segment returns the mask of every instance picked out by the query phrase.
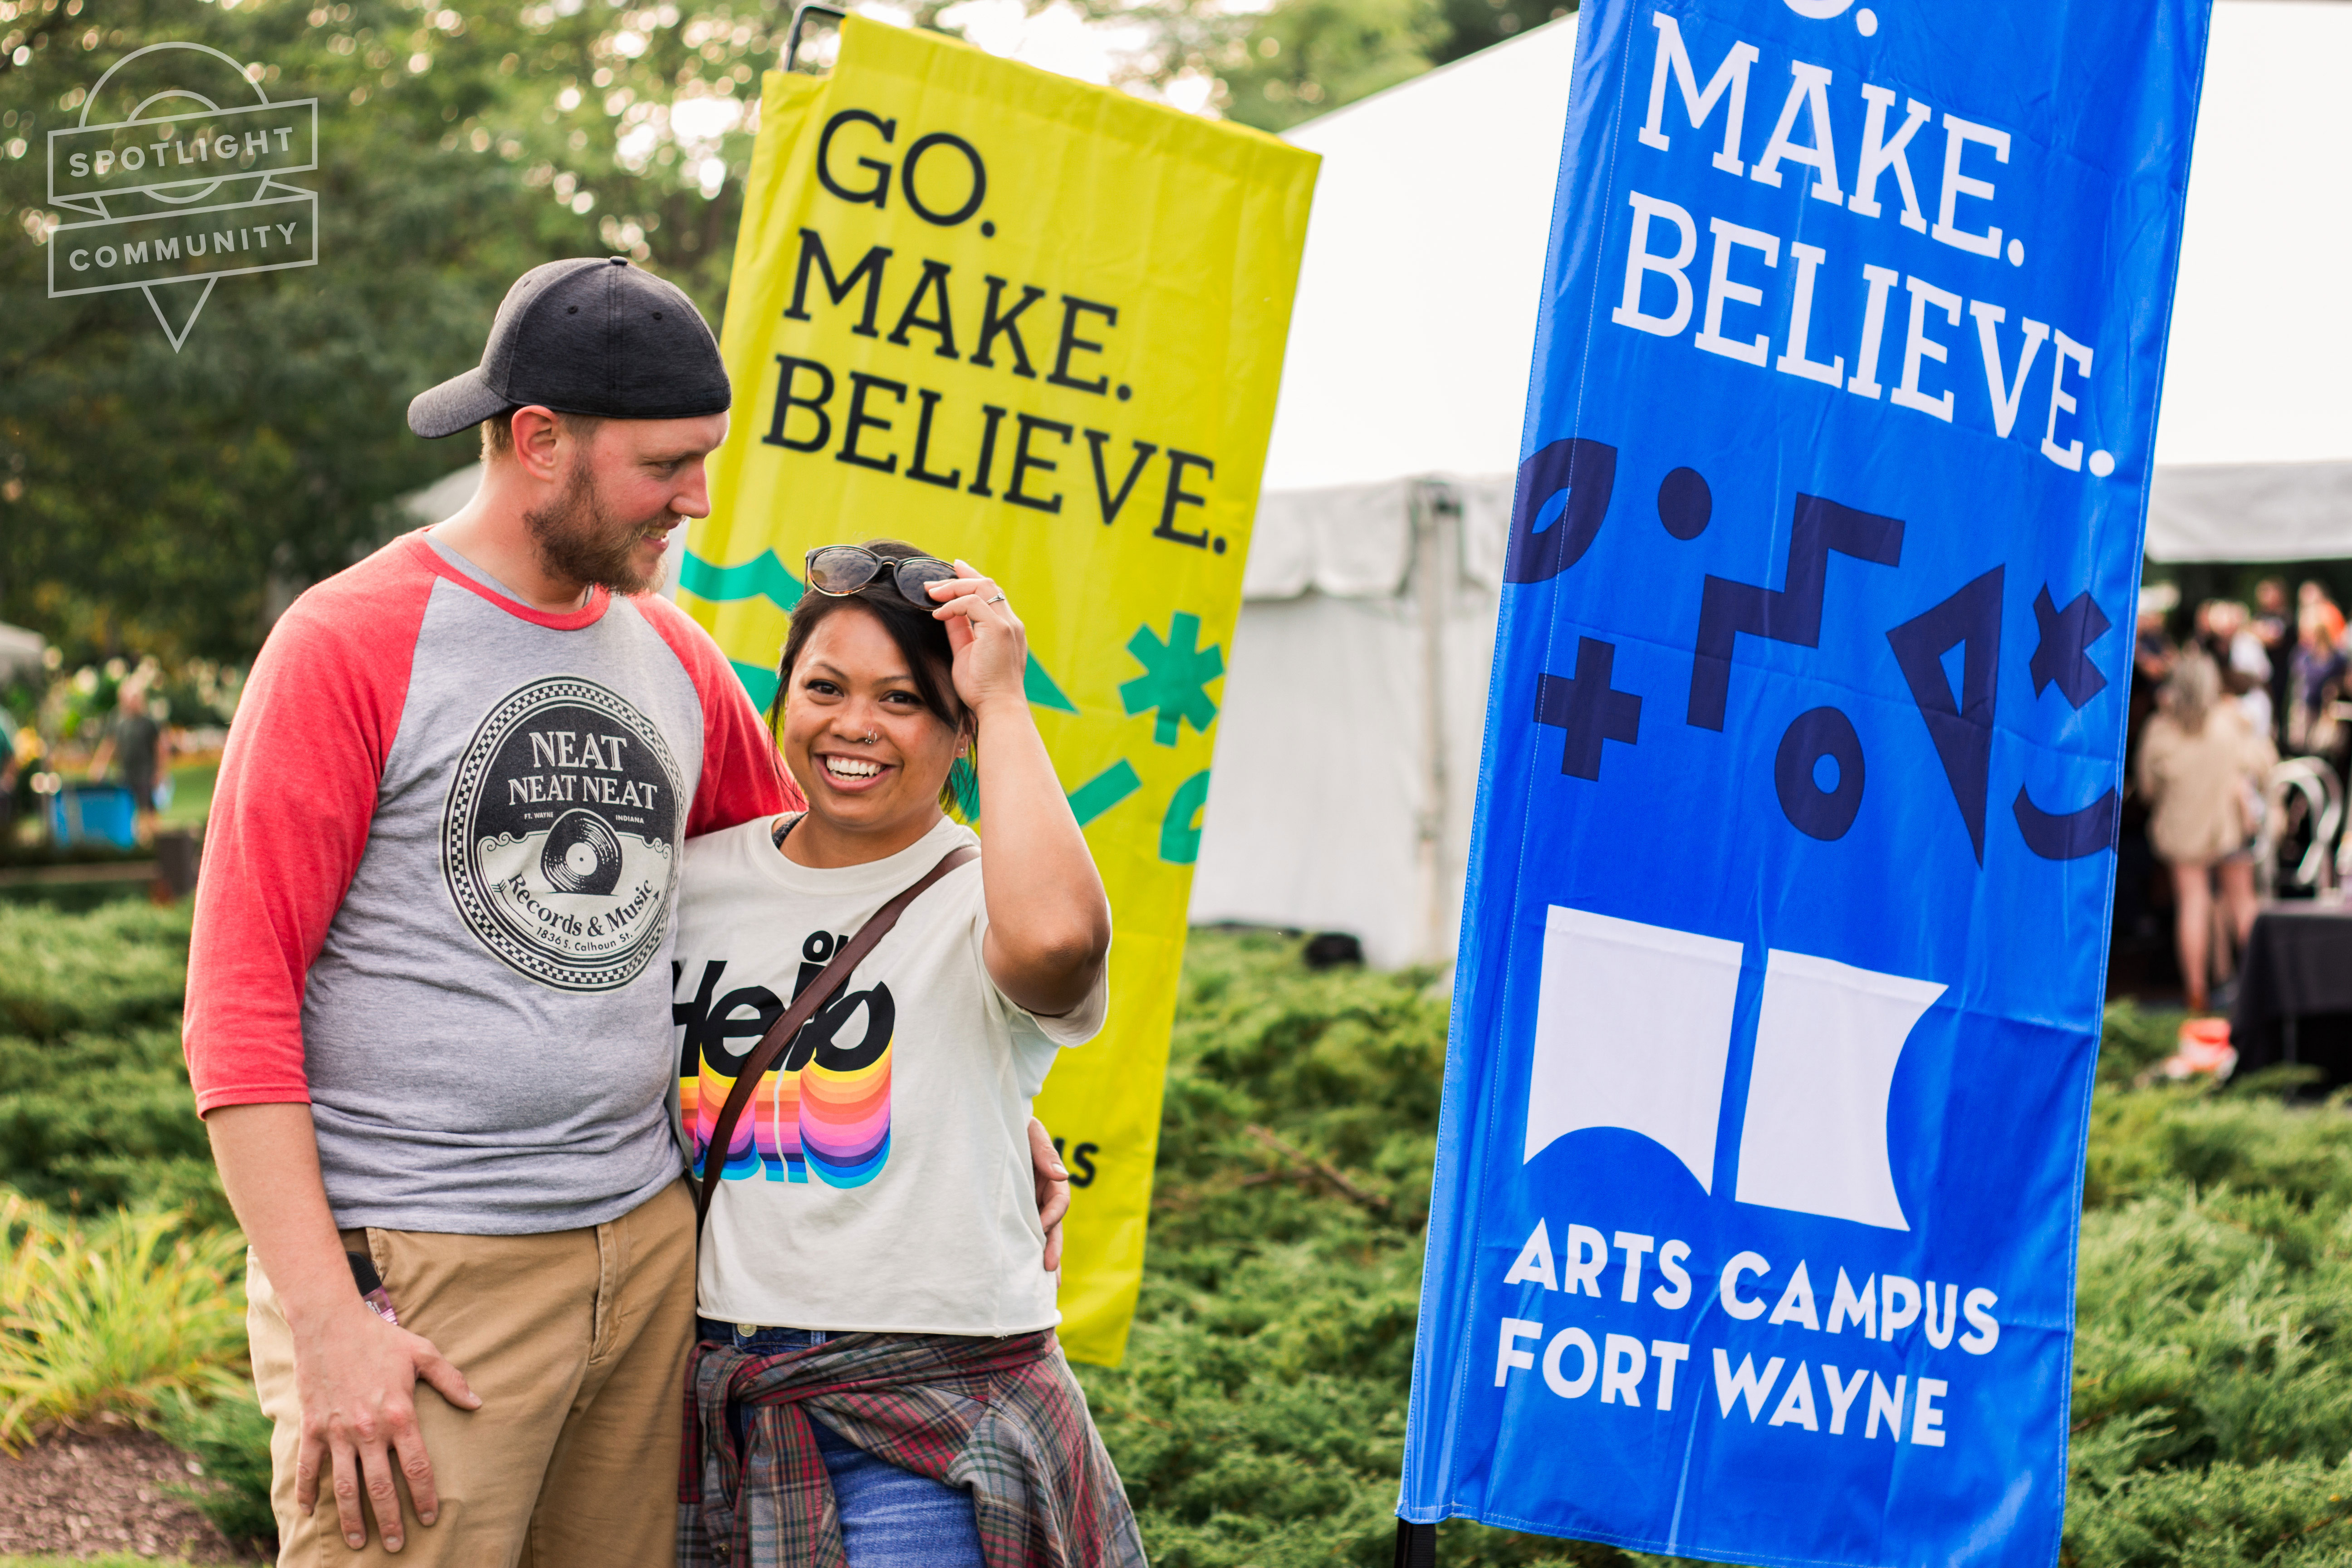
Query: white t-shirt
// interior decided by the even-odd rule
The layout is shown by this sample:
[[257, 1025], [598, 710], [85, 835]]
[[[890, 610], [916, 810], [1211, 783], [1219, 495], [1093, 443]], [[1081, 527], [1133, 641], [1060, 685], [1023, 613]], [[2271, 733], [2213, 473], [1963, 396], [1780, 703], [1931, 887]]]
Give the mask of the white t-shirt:
[[[1002, 1336], [1057, 1324], [1056, 1277], [1045, 1271], [1026, 1131], [1032, 1102], [1060, 1047], [1083, 1044], [1101, 1029], [1108, 1008], [1107, 979], [1069, 1015], [1042, 1019], [1007, 998], [986, 971], [982, 948], [988, 921], [978, 860], [927, 889], [803, 1032], [739, 1121], [724, 1180], [712, 1202], [698, 1270], [700, 1313], [722, 1321], [800, 1329]], [[698, 1167], [742, 1059], [796, 993], [877, 910], [959, 845], [979, 842], [970, 829], [946, 817], [919, 842], [891, 858], [854, 868], [816, 869], [790, 861], [772, 843], [773, 822], [761, 819], [687, 842], [672, 988], [680, 1042], [680, 1108], [686, 1144]]]

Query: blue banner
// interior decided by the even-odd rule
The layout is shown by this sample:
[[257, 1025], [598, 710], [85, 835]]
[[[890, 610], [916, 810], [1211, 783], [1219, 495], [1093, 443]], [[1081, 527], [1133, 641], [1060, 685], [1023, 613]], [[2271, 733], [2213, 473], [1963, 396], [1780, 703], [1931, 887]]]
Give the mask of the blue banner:
[[2106, 952], [2142, 528], [2210, 0], [2114, 6], [1834, 0], [1590, 0], [1583, 9], [1506, 578], [1459, 970], [1401, 1510], [1706, 1558], [1768, 1563], [2052, 1563], [2064, 1500], [2075, 1232]]

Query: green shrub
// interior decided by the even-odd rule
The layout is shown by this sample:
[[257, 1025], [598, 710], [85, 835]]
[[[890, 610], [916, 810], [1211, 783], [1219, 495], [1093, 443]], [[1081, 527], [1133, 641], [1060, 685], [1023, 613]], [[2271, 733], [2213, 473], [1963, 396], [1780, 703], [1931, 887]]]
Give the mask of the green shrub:
[[75, 1212], [103, 1212], [118, 1206], [190, 1207], [208, 1225], [234, 1223], [218, 1187], [203, 1122], [196, 1115], [175, 1024], [138, 1026], [111, 1032], [77, 1030], [51, 1042], [0, 1034], [0, 1181], [45, 1204]]
[[218, 1188], [203, 1125], [194, 1111], [179, 1037], [189, 918], [186, 907], [161, 910], [143, 903], [119, 902], [79, 915], [0, 905], [0, 1182], [51, 1207], [99, 1214], [121, 1206], [190, 1209], [205, 1224], [226, 1226], [233, 1220]]
[[[1151, 1560], [1163, 1568], [1389, 1563], [1449, 1008], [1425, 972], [1307, 971], [1298, 941], [1257, 933], [1192, 932], [1173, 1037], [1142, 1296], [1124, 1366], [1079, 1369], [1097, 1422], [1135, 1503]], [[1454, 1565], [1626, 1563], [1613, 1549], [1503, 1532], [1456, 1521], [1441, 1529], [1440, 1561]]]
[[[1422, 975], [1306, 972], [1295, 941], [1195, 931], [1178, 1013], [1143, 1293], [1127, 1365], [1081, 1372], [1157, 1563], [1198, 1568], [1389, 1562], [1446, 1015]], [[2133, 1085], [2175, 1047], [2179, 1016], [2120, 1004], [2109, 1009], [2094, 1108], [2080, 1266], [2074, 1444], [2065, 1561], [2078, 1568], [2183, 1568], [2259, 1563], [2291, 1568], [2352, 1560], [2352, 1117], [2335, 1105], [2288, 1105], [2272, 1086]], [[1664, 1563], [1592, 1545], [1521, 1536], [1454, 1521], [1440, 1530], [1440, 1560], [1447, 1564]]]
[[197, 1458], [211, 1487], [181, 1490], [232, 1542], [273, 1542], [278, 1529], [270, 1503], [272, 1425], [246, 1386], [204, 1405], [181, 1397], [166, 1408], [157, 1428], [165, 1439]]
[[[1295, 939], [1193, 932], [1176, 1022], [1140, 1308], [1125, 1366], [1080, 1372], [1158, 1562], [1172, 1568], [1286, 1568], [1390, 1562], [1447, 1009], [1423, 973], [1307, 972]], [[2080, 1263], [2071, 1482], [2063, 1560], [2072, 1568], [2310, 1568], [2352, 1559], [2352, 1119], [2341, 1102], [2288, 1104], [2284, 1082], [2134, 1086], [2174, 1046], [2179, 1016], [2120, 1004], [2108, 1011], [2092, 1118]], [[228, 1485], [207, 1504], [232, 1535], [267, 1530], [267, 1431], [243, 1380], [235, 1240], [166, 1216], [104, 1214], [117, 1205], [186, 1205], [226, 1224], [176, 1040], [187, 914], [124, 903], [78, 915], [0, 907], [0, 1181], [91, 1218], [79, 1231], [17, 1201], [5, 1212], [11, 1252], [39, 1231], [44, 1302], [18, 1310], [33, 1266], [1, 1257], [0, 1441], [55, 1410], [115, 1408], [160, 1426]], [[1451, 1521], [1439, 1531], [1447, 1568], [1541, 1564], [1613, 1568], [1659, 1560]]]
[[236, 1233], [191, 1229], [182, 1215], [120, 1211], [89, 1225], [58, 1219], [16, 1194], [0, 1192], [0, 1449], [14, 1450], [44, 1426], [110, 1413], [152, 1423], [173, 1396], [218, 1397], [241, 1387], [246, 1342], [241, 1288], [243, 1242]]
[[162, 910], [142, 901], [109, 902], [85, 914], [63, 916], [40, 906], [0, 906], [0, 1032], [50, 1042], [77, 1030], [110, 1030], [142, 1025], [176, 1024], [184, 990], [190, 910], [186, 903]]

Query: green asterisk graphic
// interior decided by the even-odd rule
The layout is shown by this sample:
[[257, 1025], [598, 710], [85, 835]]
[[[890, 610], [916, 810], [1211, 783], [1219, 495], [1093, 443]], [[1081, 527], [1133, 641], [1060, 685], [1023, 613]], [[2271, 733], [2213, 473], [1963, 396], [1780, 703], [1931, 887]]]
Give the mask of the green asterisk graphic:
[[1157, 709], [1153, 740], [1163, 747], [1176, 745], [1181, 721], [1189, 721], [1196, 731], [1203, 733], [1215, 718], [1219, 708], [1203, 689], [1224, 673], [1224, 662], [1219, 646], [1196, 648], [1201, 622], [1197, 615], [1174, 613], [1165, 643], [1147, 626], [1140, 627], [1127, 646], [1129, 653], [1144, 668], [1146, 674], [1122, 684], [1118, 689], [1128, 715]]

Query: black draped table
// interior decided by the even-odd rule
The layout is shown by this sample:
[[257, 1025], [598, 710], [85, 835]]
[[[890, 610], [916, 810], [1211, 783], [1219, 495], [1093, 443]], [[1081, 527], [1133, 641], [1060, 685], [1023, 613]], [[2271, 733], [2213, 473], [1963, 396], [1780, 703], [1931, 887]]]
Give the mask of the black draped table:
[[2326, 1068], [2330, 1082], [2352, 1081], [2352, 906], [2285, 903], [2268, 906], [2258, 915], [2244, 956], [2231, 1033], [2241, 1073], [2278, 1063], [2305, 1062]]

